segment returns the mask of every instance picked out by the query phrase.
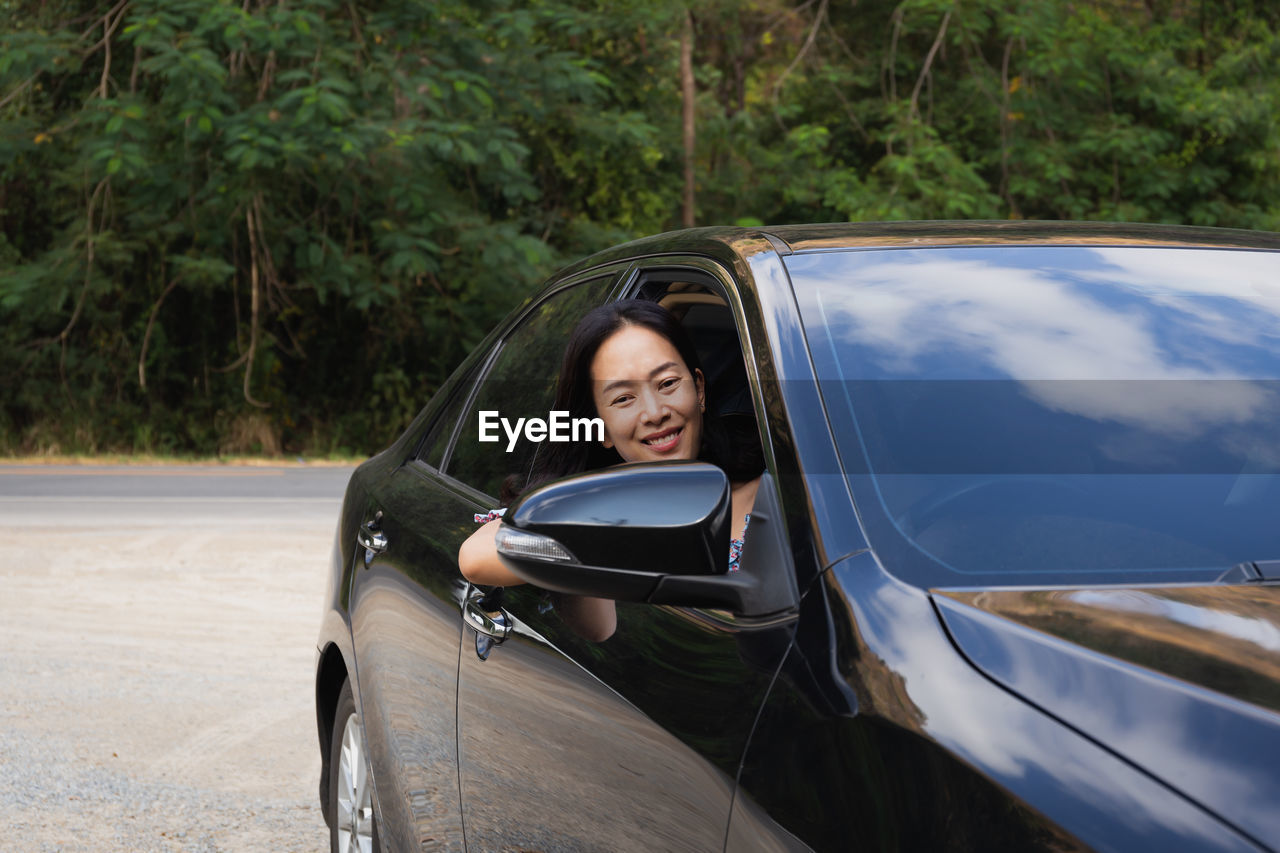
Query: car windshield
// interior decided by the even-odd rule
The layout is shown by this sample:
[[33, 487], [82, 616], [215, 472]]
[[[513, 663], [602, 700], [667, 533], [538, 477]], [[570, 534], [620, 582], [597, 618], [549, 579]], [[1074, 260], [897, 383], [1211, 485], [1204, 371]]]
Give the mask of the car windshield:
[[1138, 247], [973, 246], [969, 247], [799, 253], [786, 258], [840, 457], [870, 543], [889, 571], [924, 587], [1180, 581], [1211, 581], [1239, 562], [1280, 556], [1280, 252]]

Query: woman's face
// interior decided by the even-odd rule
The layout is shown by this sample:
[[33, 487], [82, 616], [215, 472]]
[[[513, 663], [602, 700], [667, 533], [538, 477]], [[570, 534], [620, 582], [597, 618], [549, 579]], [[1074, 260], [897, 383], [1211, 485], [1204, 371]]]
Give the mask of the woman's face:
[[615, 448], [624, 461], [691, 460], [697, 458], [701, 440], [704, 381], [700, 371], [692, 374], [673, 344], [661, 335], [644, 327], [632, 325], [622, 328], [605, 340], [598, 350], [591, 364], [592, 390], [597, 413], [605, 425], [604, 446]]

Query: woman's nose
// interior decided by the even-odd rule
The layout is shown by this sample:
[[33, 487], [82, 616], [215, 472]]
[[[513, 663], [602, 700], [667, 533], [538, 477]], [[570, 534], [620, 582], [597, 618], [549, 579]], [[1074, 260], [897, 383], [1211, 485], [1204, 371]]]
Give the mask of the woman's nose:
[[646, 423], [659, 423], [668, 416], [669, 410], [664, 400], [651, 391], [640, 395], [641, 405], [641, 416]]

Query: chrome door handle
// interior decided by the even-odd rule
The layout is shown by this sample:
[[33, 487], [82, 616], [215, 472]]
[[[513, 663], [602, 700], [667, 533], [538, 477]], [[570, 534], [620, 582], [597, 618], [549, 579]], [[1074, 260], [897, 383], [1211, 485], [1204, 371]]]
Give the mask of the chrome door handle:
[[365, 561], [366, 567], [370, 564], [375, 554], [385, 551], [389, 544], [386, 536], [381, 530], [381, 521], [383, 513], [379, 510], [373, 518], [361, 525], [357, 532], [356, 539], [358, 544], [365, 549]]
[[368, 522], [360, 528], [357, 534], [357, 542], [363, 547], [370, 551], [379, 552], [385, 551], [388, 546], [388, 541], [386, 535], [379, 530], [373, 530], [368, 527], [373, 522]]
[[498, 643], [502, 642], [510, 634], [512, 622], [511, 617], [501, 608], [494, 610], [487, 610], [480, 606], [485, 594], [476, 589], [468, 598], [463, 609], [463, 616], [468, 625], [481, 634], [491, 638]]

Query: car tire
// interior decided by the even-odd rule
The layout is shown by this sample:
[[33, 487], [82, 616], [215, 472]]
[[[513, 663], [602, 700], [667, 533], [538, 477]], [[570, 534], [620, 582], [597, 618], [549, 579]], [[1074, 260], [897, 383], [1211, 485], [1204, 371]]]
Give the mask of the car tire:
[[376, 820], [373, 786], [366, 750], [362, 723], [356, 708], [350, 681], [346, 680], [343, 685], [335, 711], [332, 740], [330, 746], [328, 792], [330, 813], [333, 817], [330, 828], [331, 853], [375, 853], [380, 850]]

